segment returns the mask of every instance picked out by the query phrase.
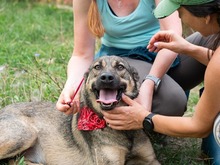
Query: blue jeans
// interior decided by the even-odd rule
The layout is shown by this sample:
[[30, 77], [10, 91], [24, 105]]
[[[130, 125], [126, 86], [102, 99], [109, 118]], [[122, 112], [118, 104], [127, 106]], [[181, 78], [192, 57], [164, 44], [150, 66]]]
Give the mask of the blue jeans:
[[220, 146], [217, 144], [215, 138], [214, 140], [213, 131], [208, 137], [204, 138], [203, 137], [202, 144], [201, 148], [203, 152], [204, 153], [211, 158], [210, 163], [213, 165], [220, 165]]
[[[202, 144], [201, 148], [204, 154], [205, 154], [211, 158], [210, 163], [213, 165], [220, 165], [220, 147], [217, 143], [215, 138], [214, 137], [213, 132], [211, 132], [209, 136], [205, 138], [202, 139]], [[202, 95], [204, 88], [204, 87], [200, 89], [200, 96]]]

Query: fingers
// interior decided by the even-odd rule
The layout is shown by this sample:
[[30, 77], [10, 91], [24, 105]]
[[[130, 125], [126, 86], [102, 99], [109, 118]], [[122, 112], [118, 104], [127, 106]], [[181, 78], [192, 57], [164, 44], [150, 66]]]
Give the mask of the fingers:
[[109, 127], [116, 130], [131, 130], [127, 128], [129, 127], [124, 127], [123, 125], [111, 124], [108, 123], [108, 127]]
[[71, 90], [63, 89], [62, 93], [61, 93], [59, 98], [56, 104], [56, 108], [60, 111], [63, 112], [68, 115], [70, 114], [77, 113], [79, 110], [79, 98], [77, 94], [74, 100], [71, 97], [73, 92]]
[[63, 95], [61, 95], [56, 104], [56, 108], [60, 111], [63, 112], [68, 115], [77, 113], [78, 112], [80, 108], [79, 105], [79, 100], [65, 101], [67, 100], [71, 100], [69, 99], [62, 99], [64, 98]]
[[145, 107], [141, 106], [142, 105], [133, 100], [128, 97], [129, 96], [123, 95], [122, 97], [123, 101], [128, 105], [124, 106], [117, 107], [113, 110], [109, 111], [102, 111], [102, 113], [104, 116], [104, 118], [108, 124], [107, 125], [113, 129], [120, 130], [130, 130], [143, 128], [142, 127], [143, 120], [147, 113], [148, 113]]
[[62, 91], [62, 93], [60, 95], [56, 104], [56, 107], [59, 111], [64, 112], [65, 112], [67, 108], [71, 107], [70, 102], [71, 104], [71, 98], [64, 94], [66, 92]]
[[116, 110], [108, 111], [110, 112], [102, 111], [102, 115], [103, 114], [105, 119], [114, 120], [122, 119], [120, 114], [122, 114], [122, 112], [121, 111], [117, 111], [117, 108]]
[[148, 48], [148, 51], [157, 53], [157, 51], [158, 53], [160, 49], [156, 48], [158, 47], [148, 45], [147, 50]]
[[[113, 129], [120, 130], [130, 130], [130, 127], [127, 126], [130, 125], [126, 122], [127, 121], [120, 118], [117, 118], [119, 119], [112, 117], [114, 118], [110, 117], [107, 117], [109, 118], [104, 117], [105, 120], [107, 124], [107, 126]], [[116, 115], [115, 117], [117, 117]]]
[[161, 31], [157, 33], [151, 38], [147, 47], [149, 51], [154, 52], [158, 52], [163, 48], [168, 48], [166, 47], [170, 45], [167, 44], [163, 44], [165, 43], [167, 43], [171, 42], [171, 37], [174, 35], [173, 32], [169, 31]]
[[58, 100], [57, 104], [56, 102], [56, 107], [59, 111], [63, 112], [67, 111], [68, 108], [69, 110], [70, 106], [68, 104], [61, 102]]
[[67, 115], [69, 115], [73, 114], [73, 112], [72, 108], [70, 108], [65, 111], [63, 112]]
[[138, 129], [142, 128], [142, 121], [141, 124], [136, 122], [132, 120], [122, 119], [116, 120], [118, 119], [113, 120], [112, 118], [112, 120], [107, 118], [103, 118], [106, 120], [107, 126], [113, 129], [118, 130], [131, 130]]
[[64, 113], [69, 115], [70, 114], [74, 114], [78, 112], [79, 112], [80, 108], [80, 105], [78, 100], [74, 100], [69, 104], [71, 105]]
[[122, 96], [122, 100], [128, 105], [131, 106], [136, 102], [127, 96], [123, 94]]
[[127, 96], [123, 94], [122, 96], [122, 100], [128, 105], [124, 106], [117, 107], [113, 110], [109, 111], [102, 111], [102, 113], [104, 116], [106, 118], [110, 120], [127, 120], [129, 115], [131, 115], [132, 112], [131, 107], [132, 106], [137, 105], [136, 101], [133, 100]]

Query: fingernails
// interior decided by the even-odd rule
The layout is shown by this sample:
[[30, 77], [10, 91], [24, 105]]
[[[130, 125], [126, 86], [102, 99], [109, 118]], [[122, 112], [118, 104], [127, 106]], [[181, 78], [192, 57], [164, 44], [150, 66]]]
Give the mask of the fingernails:
[[157, 41], [156, 43], [155, 41], [154, 46], [157, 47], [158, 45]]

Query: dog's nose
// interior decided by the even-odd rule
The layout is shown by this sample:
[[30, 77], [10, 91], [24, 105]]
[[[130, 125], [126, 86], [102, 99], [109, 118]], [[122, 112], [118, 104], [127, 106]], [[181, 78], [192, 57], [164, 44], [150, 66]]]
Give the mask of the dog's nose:
[[108, 73], [103, 73], [100, 78], [103, 83], [110, 83], [114, 80], [114, 76], [112, 74]]

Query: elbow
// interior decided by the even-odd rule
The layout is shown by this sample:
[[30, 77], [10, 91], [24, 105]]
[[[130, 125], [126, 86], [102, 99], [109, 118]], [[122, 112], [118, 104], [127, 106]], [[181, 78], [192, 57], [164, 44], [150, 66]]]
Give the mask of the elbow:
[[201, 138], [206, 138], [204, 137], [210, 136], [208, 135], [212, 132], [211, 131], [208, 131], [201, 133], [201, 136], [200, 134]]
[[208, 136], [211, 132], [211, 130], [203, 130], [201, 131], [201, 130], [196, 133], [194, 135], [195, 138], [204, 138]]
[[[205, 122], [200, 122], [200, 120], [192, 120], [190, 127], [191, 129], [191, 136], [197, 138], [204, 138], [206, 137], [211, 133], [213, 126], [211, 123], [205, 124], [203, 123]], [[193, 119], [195, 118], [190, 118]]]

